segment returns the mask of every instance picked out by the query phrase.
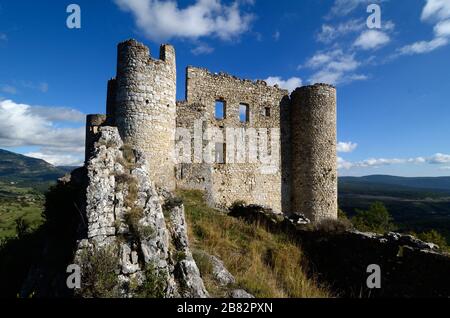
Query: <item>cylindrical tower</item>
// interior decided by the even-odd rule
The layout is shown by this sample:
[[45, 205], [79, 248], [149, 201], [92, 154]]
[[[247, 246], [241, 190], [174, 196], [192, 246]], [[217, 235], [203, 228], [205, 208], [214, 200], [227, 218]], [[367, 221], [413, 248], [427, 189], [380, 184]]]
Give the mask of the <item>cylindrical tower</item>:
[[337, 219], [337, 161], [336, 94], [336, 89], [330, 85], [322, 84], [316, 84], [311, 86], [307, 86], [296, 89], [291, 95], [291, 136], [292, 140], [291, 157], [292, 168], [291, 175], [291, 208], [292, 212], [302, 213], [315, 223], [328, 218]]
[[106, 115], [96, 114], [90, 114], [92, 115], [87, 115], [86, 120], [86, 125], [85, 148], [85, 165], [92, 156], [94, 151], [94, 145], [98, 138], [99, 127], [105, 123], [106, 119]]
[[172, 191], [175, 187], [174, 159], [173, 154], [175, 146], [176, 112], [176, 74], [175, 51], [173, 47], [168, 45], [161, 46], [160, 53], [160, 60], [151, 59], [148, 47], [133, 40], [129, 40], [118, 45], [118, 59], [116, 83], [117, 87], [116, 96], [115, 121], [124, 142], [145, 153], [149, 164], [149, 173], [156, 185]]

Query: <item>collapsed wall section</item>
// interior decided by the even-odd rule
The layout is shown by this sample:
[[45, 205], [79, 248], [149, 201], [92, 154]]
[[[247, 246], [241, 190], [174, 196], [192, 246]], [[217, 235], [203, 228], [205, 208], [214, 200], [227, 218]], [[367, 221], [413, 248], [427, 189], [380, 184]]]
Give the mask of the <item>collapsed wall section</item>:
[[99, 128], [106, 123], [106, 116], [101, 114], [91, 114], [86, 116], [86, 123], [85, 146], [85, 162], [86, 164], [92, 155], [93, 155], [95, 142], [98, 140]]

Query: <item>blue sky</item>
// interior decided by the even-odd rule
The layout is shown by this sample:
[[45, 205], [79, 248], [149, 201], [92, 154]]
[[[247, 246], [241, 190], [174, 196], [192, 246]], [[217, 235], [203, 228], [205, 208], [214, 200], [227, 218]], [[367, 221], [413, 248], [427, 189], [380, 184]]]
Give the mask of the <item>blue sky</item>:
[[[41, 158], [58, 165], [79, 163], [83, 159], [84, 125], [85, 113], [104, 113], [107, 80], [115, 75], [117, 43], [128, 38], [135, 38], [150, 46], [153, 56], [158, 56], [159, 44], [167, 42], [175, 46], [177, 53], [178, 79], [178, 99], [184, 99], [184, 70], [187, 65], [203, 66], [215, 72], [222, 71], [244, 78], [266, 79], [269, 84], [277, 83], [289, 89], [317, 81], [333, 83], [338, 87], [338, 113], [339, 163], [341, 175], [390, 174], [408, 176], [450, 175], [450, 106], [450, 28], [450, 0], [326, 0], [278, 1], [250, 0], [222, 1], [217, 0], [177, 1], [139, 0], [90, 0], [54, 1], [0, 0], [0, 147]], [[68, 29], [66, 8], [71, 2], [81, 6], [81, 29]], [[366, 24], [368, 4], [381, 4], [381, 29], [369, 29]]]

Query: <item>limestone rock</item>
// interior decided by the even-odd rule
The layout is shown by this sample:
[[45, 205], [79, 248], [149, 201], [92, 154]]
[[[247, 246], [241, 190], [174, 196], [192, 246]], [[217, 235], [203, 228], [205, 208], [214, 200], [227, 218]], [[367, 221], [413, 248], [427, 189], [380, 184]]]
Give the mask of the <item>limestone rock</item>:
[[[117, 270], [118, 292], [121, 297], [134, 297], [150, 274], [161, 279], [165, 297], [209, 297], [197, 267], [189, 248], [183, 204], [173, 206], [169, 212], [170, 232], [166, 223], [160, 194], [158, 193], [149, 173], [147, 160], [141, 152], [133, 150], [133, 156], [129, 152], [125, 158], [122, 148], [124, 147], [116, 127], [99, 127], [98, 140], [95, 144], [92, 156], [87, 163], [86, 215], [87, 221], [87, 236], [79, 241], [75, 258], [75, 262], [80, 264], [84, 251], [95, 252], [105, 248], [115, 251], [110, 257], [117, 258]], [[174, 259], [173, 255], [184, 255], [183, 259]], [[175, 250], [171, 250], [171, 246], [175, 246]]]
[[242, 289], [236, 289], [232, 291], [230, 295], [232, 299], [233, 298], [255, 298], [254, 296]]
[[215, 256], [210, 255], [210, 259], [212, 267], [212, 271], [215, 278], [219, 283], [220, 285], [225, 286], [230, 285], [235, 283], [236, 281], [234, 277], [226, 268], [222, 260], [221, 260]]
[[178, 262], [176, 265], [176, 275], [181, 286], [183, 286], [181, 294], [184, 297], [192, 297], [199, 298], [209, 297], [209, 295], [200, 276], [200, 272], [193, 258], [191, 251], [190, 252], [187, 231], [187, 225], [185, 220], [184, 207], [180, 202], [173, 198], [169, 198], [166, 202], [165, 206], [166, 212], [169, 216], [170, 231], [176, 250]]

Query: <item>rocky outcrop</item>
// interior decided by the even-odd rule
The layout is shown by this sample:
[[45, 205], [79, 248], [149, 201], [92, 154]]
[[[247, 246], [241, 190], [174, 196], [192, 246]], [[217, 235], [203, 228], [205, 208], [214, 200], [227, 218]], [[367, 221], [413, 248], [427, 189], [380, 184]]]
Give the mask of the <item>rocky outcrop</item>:
[[[101, 127], [93, 155], [87, 163], [88, 186], [86, 192], [86, 201], [87, 235], [79, 241], [74, 261], [82, 267], [82, 287], [78, 295], [98, 297], [102, 290], [97, 287], [100, 283], [96, 277], [96, 284], [89, 284], [89, 277], [97, 275], [101, 277], [100, 273], [92, 272], [99, 268], [93, 268], [93, 264], [109, 265], [99, 271], [111, 273], [104, 282], [109, 296], [122, 297], [209, 297], [189, 248], [184, 217], [184, 208], [182, 203], [175, 205], [165, 204], [169, 194], [159, 194], [150, 177], [147, 161], [143, 154], [127, 147], [122, 142], [116, 127]], [[106, 261], [98, 257], [103, 257], [114, 261]]]

